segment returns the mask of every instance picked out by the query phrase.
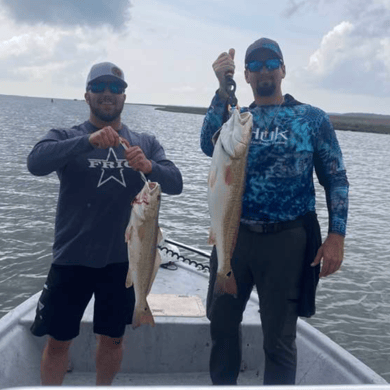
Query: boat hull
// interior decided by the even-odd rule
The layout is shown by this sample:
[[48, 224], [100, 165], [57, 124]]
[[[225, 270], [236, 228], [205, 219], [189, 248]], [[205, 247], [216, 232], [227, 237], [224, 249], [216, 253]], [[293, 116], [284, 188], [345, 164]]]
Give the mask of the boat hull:
[[[158, 307], [153, 308], [157, 327], [127, 328], [124, 338], [125, 343], [123, 363], [115, 384], [128, 385], [211, 385], [208, 373], [210, 346], [209, 322], [205, 316], [204, 310], [195, 310], [183, 316], [179, 313], [159, 315]], [[299, 319], [297, 333], [298, 362], [297, 385], [387, 384], [385, 380], [364, 364], [304, 321]], [[39, 385], [40, 358], [46, 337], [39, 338], [32, 335], [29, 330], [35, 315], [36, 304], [40, 294], [38, 293], [0, 319], [0, 388]], [[239, 385], [261, 385], [264, 366], [264, 359], [257, 296], [253, 294], [244, 313], [243, 328], [243, 361], [239, 381]], [[74, 341], [71, 348], [71, 363], [73, 371], [66, 375], [64, 384], [69, 386], [94, 385], [95, 375], [94, 353], [96, 344], [92, 321], [93, 302], [91, 301], [83, 317], [79, 335]], [[181, 293], [175, 297], [196, 297], [204, 307], [209, 275], [183, 263], [178, 264], [178, 270], [172, 271], [160, 268], [151, 292], [155, 295], [164, 294], [173, 295]]]

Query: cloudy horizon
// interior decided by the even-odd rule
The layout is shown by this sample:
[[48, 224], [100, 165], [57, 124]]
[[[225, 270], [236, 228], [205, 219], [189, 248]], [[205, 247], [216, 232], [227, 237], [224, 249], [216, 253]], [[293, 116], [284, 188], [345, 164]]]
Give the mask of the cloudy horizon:
[[113, 0], [109, 2], [100, 0], [39, 0], [0, 0], [0, 62], [1, 94], [74, 99], [83, 99], [86, 76], [92, 64], [102, 61], [113, 61], [124, 70], [128, 84], [127, 101], [131, 103], [162, 104], [208, 107], [218, 84], [210, 66], [220, 53], [232, 47], [236, 48], [236, 69], [237, 95], [242, 106], [252, 102], [251, 91], [244, 78], [243, 58], [247, 46], [262, 35], [278, 40], [284, 54], [287, 72], [283, 85], [283, 92], [292, 94], [296, 99], [319, 107], [328, 112], [364, 112], [387, 114], [390, 101], [390, 0], [287, 0], [271, 3], [255, 0], [243, 0], [239, 6], [231, 0], [200, 0], [196, 3], [188, 0]]

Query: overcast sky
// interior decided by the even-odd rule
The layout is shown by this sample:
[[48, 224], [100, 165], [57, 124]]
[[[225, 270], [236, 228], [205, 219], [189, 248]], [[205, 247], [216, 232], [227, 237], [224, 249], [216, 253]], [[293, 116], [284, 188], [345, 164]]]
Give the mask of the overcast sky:
[[128, 84], [127, 101], [132, 103], [167, 104], [190, 106], [208, 106], [218, 86], [211, 65], [220, 53], [232, 47], [236, 49], [236, 70], [237, 94], [240, 105], [249, 105], [253, 99], [251, 90], [243, 75], [243, 59], [246, 48], [254, 41], [263, 36], [278, 40], [284, 55], [287, 73], [282, 92], [292, 94], [296, 99], [319, 107], [328, 112], [366, 112], [390, 114], [390, 0], [240, 0], [82, 0], [0, 0], [0, 94], [77, 99], [83, 99], [86, 75], [93, 63], [104, 61], [114, 62], [124, 70]]

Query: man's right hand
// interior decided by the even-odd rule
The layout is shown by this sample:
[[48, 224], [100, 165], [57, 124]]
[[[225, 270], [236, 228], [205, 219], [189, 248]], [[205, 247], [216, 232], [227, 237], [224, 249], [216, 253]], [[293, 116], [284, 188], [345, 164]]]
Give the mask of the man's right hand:
[[216, 61], [212, 65], [220, 86], [218, 92], [221, 98], [227, 99], [228, 95], [226, 91], [226, 76], [228, 75], [233, 76], [235, 69], [234, 59], [235, 53], [235, 49], [229, 49], [229, 53], [223, 52], [225, 53], [220, 54]]
[[111, 147], [117, 147], [119, 144], [119, 140], [120, 138], [117, 131], [115, 131], [111, 126], [107, 126], [91, 134], [89, 138], [89, 141], [95, 148], [104, 149]]

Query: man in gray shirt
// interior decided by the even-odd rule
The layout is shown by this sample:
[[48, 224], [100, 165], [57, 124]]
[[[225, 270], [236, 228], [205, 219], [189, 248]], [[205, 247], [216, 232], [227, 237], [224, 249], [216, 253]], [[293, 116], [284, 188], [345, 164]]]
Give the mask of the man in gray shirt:
[[[43, 385], [59, 385], [63, 382], [68, 362], [68, 351], [72, 341], [79, 333], [80, 322], [85, 309], [93, 294], [95, 295], [94, 319], [94, 332], [99, 336], [96, 359], [97, 385], [110, 385], [120, 367], [122, 359], [122, 339], [126, 325], [131, 323], [135, 299], [133, 288], [125, 289], [125, 281], [128, 269], [127, 246], [124, 239], [125, 231], [131, 212], [131, 202], [143, 187], [140, 171], [151, 181], [159, 182], [163, 192], [169, 194], [180, 194], [182, 190], [182, 177], [177, 167], [166, 158], [163, 148], [153, 135], [134, 132], [121, 122], [121, 115], [126, 97], [124, 93], [127, 86], [122, 69], [111, 63], [105, 62], [93, 65], [87, 78], [85, 99], [90, 108], [89, 120], [70, 129], [52, 129], [36, 144], [28, 157], [28, 169], [33, 175], [41, 176], [56, 172], [60, 181], [53, 250], [53, 261], [37, 307], [36, 317], [31, 329], [32, 333], [37, 336], [49, 335], [43, 354], [41, 368], [41, 381]], [[124, 143], [126, 148], [119, 144]]]

